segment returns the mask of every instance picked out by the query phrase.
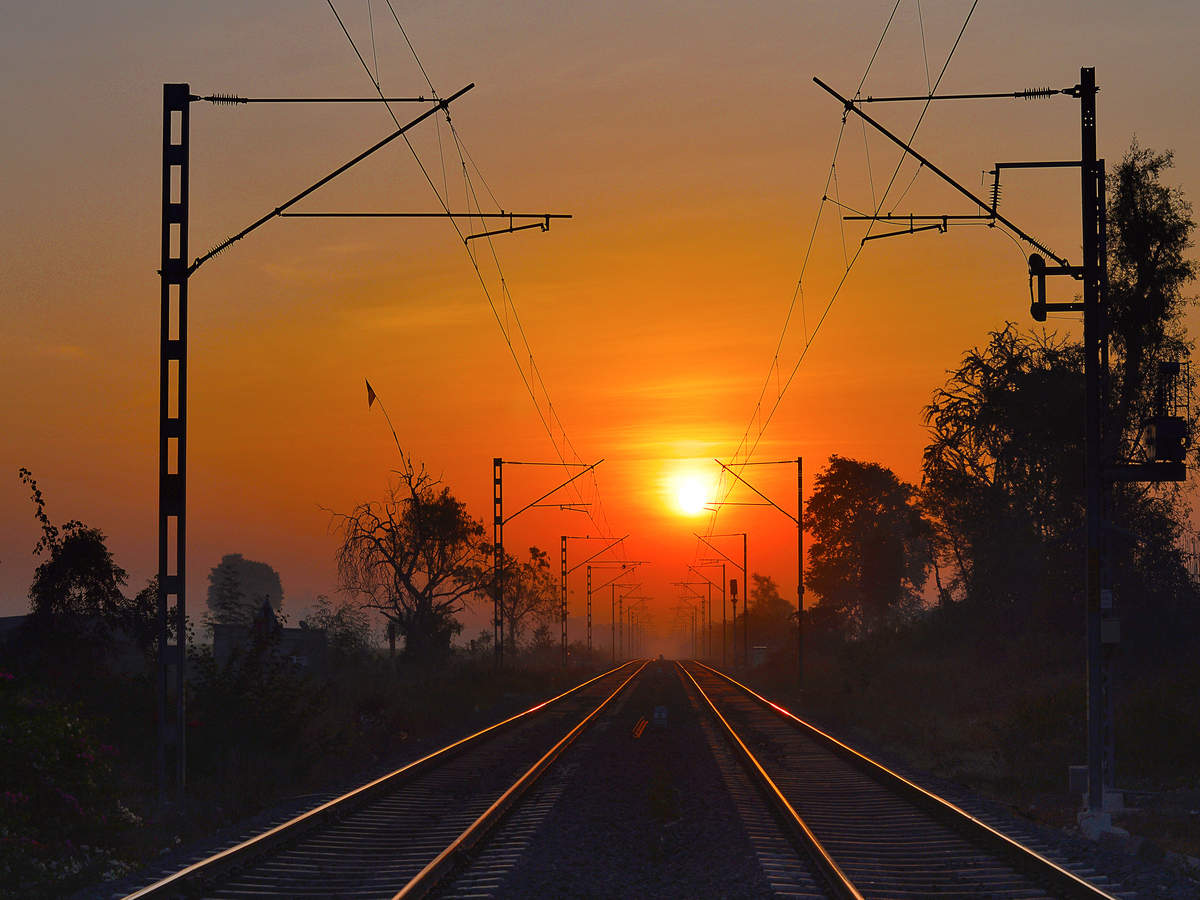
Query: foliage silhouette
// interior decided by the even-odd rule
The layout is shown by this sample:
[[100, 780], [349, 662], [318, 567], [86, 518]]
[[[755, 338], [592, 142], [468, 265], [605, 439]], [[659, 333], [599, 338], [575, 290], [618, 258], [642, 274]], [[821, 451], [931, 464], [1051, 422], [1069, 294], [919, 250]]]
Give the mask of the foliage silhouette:
[[313, 609], [300, 623], [300, 628], [324, 629], [334, 665], [347, 663], [363, 659], [372, 647], [371, 622], [365, 610], [353, 603], [345, 600], [335, 601], [324, 595], [318, 595]]
[[269, 599], [272, 609], [280, 611], [283, 601], [283, 590], [279, 573], [268, 564], [246, 559], [239, 553], [223, 555], [220, 563], [211, 570], [208, 577], [207, 601], [212, 621], [225, 624], [249, 624], [260, 609], [265, 599]]
[[356, 596], [364, 607], [381, 612], [404, 639], [407, 659], [435, 661], [450, 654], [450, 642], [462, 627], [455, 617], [480, 590], [485, 561], [482, 548], [483, 527], [448, 488], [405, 455], [384, 500], [363, 503], [347, 514], [334, 514], [334, 522], [342, 540], [335, 556], [342, 588]]
[[[1023, 334], [1011, 325], [990, 334], [985, 346], [968, 351], [923, 413], [931, 435], [923, 460], [922, 504], [935, 524], [937, 572], [949, 572], [942, 596], [988, 606], [1010, 630], [1040, 619], [1059, 629], [1075, 630], [1081, 611], [1084, 506], [1082, 349], [1079, 344], [1046, 332]], [[1111, 379], [1104, 426], [1106, 458], [1136, 461], [1142, 457], [1141, 434], [1162, 395], [1157, 363], [1183, 358], [1191, 348], [1182, 316], [1193, 300], [1184, 293], [1197, 268], [1185, 255], [1194, 229], [1190, 206], [1178, 190], [1161, 184], [1172, 157], [1138, 147], [1135, 143], [1112, 175], [1107, 230]], [[1109, 521], [1110, 566], [1116, 593], [1135, 604], [1129, 634], [1148, 638], [1148, 622], [1196, 623], [1194, 591], [1179, 548], [1188, 516], [1179, 486], [1172, 484], [1119, 483], [1113, 487]], [[1188, 440], [1195, 436], [1196, 421], [1188, 421]], [[1157, 640], [1171, 639], [1167, 630]]]
[[749, 624], [751, 639], [755, 644], [764, 644], [773, 648], [794, 644], [796, 613], [795, 606], [781, 596], [778, 586], [771, 577], [757, 573], [751, 573]]
[[1022, 334], [1011, 324], [990, 335], [986, 346], [968, 351], [923, 413], [931, 438], [924, 452], [922, 502], [934, 522], [939, 566], [953, 573], [944, 589], [950, 598], [969, 597], [1030, 613], [1033, 598], [1047, 592], [1067, 591], [1078, 568], [1068, 561], [1082, 546], [1083, 456], [1083, 401], [1082, 354], [1080, 347], [1045, 332]]
[[[539, 627], [544, 626], [548, 635], [550, 622], [555, 619], [559, 603], [559, 586], [551, 571], [548, 554], [536, 547], [529, 547], [529, 559], [524, 561], [505, 553], [500, 575], [503, 592], [502, 606], [505, 631], [505, 650], [515, 652], [531, 620]], [[487, 595], [495, 597], [493, 572], [488, 570], [480, 574], [480, 583], [487, 583]], [[490, 543], [483, 548], [485, 555], [490, 556], [495, 549]]]
[[806, 521], [815, 541], [811, 546], [807, 585], [820, 596], [818, 618], [831, 613], [849, 635], [865, 635], [896, 621], [918, 608], [930, 565], [930, 529], [915, 502], [916, 488], [903, 482], [887, 467], [833, 455], [827, 467], [816, 477], [814, 490], [808, 501]]
[[73, 519], [57, 527], [50, 520], [45, 507], [45, 499], [29, 469], [22, 467], [18, 476], [30, 489], [42, 534], [33, 552], [46, 557], [36, 570], [29, 592], [34, 627], [42, 630], [67, 631], [103, 640], [112, 629], [122, 630], [145, 648], [152, 642], [157, 600], [143, 591], [131, 599], [122, 592], [127, 583], [127, 573], [115, 561], [105, 542], [104, 532]]

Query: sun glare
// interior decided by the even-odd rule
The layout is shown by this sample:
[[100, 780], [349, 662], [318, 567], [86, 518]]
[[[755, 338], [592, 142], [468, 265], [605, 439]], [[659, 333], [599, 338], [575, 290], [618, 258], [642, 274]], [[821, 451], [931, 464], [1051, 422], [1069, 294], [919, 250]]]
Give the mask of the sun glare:
[[703, 511], [709, 500], [708, 495], [708, 487], [700, 478], [689, 476], [680, 480], [677, 487], [676, 498], [677, 505], [682, 512], [688, 515], [695, 515]]

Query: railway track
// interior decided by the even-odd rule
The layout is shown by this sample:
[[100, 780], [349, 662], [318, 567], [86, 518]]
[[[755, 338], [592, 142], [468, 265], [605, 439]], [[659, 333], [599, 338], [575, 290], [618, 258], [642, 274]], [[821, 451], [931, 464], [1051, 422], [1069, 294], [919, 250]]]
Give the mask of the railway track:
[[806, 856], [829, 896], [856, 898], [996, 897], [1011, 898], [1113, 898], [1107, 879], [1088, 871], [1074, 872], [1044, 848], [1029, 847], [845, 745], [720, 672], [699, 662], [679, 663], [681, 676], [695, 688], [700, 706], [710, 712], [744, 766], [774, 806], [777, 817]]
[[309, 897], [357, 898], [559, 896], [957, 898], [1119, 897], [1105, 879], [1065, 861], [1031, 835], [1008, 834], [875, 763], [718, 671], [698, 662], [653, 664], [640, 661], [625, 664], [554, 698], [129, 894], [125, 900], [181, 896], [218, 898]]
[[474, 846], [586, 727], [645, 667], [644, 661], [624, 664], [550, 700], [440, 750], [127, 895], [126, 900], [201, 896], [215, 898], [309, 897], [384, 898], [421, 896], [456, 866], [457, 860]]

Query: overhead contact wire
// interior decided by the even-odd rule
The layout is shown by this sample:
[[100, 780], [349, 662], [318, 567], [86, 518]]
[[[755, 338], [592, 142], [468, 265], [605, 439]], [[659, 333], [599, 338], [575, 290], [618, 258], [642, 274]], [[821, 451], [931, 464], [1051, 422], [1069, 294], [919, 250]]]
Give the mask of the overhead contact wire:
[[[470, 261], [528, 394], [561, 463], [567, 465], [566, 454], [560, 449], [551, 423], [544, 414], [530, 379], [535, 376], [545, 398], [548, 413], [558, 425], [564, 447], [569, 449], [578, 463], [582, 460], [554, 407], [548, 390], [533, 361], [533, 353], [509, 290], [491, 236], [487, 238], [500, 281], [506, 319], [511, 310], [531, 362], [528, 376], [508, 332], [509, 327], [502, 321], [477, 259], [452, 215], [447, 216], [463, 243]], [[481, 210], [473, 184], [466, 170], [466, 158], [470, 160], [489, 194], [495, 203], [495, 195], [462, 142], [446, 109], [446, 118], [462, 163], [467, 188], [477, 211]], [[369, 78], [383, 99], [383, 92], [331, 0], [327, 1], [342, 30]], [[430, 78], [390, 1], [386, 0], [389, 9], [432, 94], [438, 96]], [[438, 190], [425, 166], [407, 136], [403, 135], [406, 145], [445, 212], [451, 213], [446, 199]], [[598, 480], [593, 471], [592, 476], [598, 510], [607, 524], [607, 519], [600, 497]], [[584, 510], [597, 529], [607, 534], [612, 530], [603, 528], [586, 506]], [[386, 99], [384, 103], [393, 121], [398, 121]], [[573, 486], [582, 504], [583, 496], [577, 484]]]
[[[863, 249], [865, 243], [860, 242], [859, 247], [850, 259], [822, 312], [811, 334], [806, 337], [801, 353], [777, 395], [765, 422], [761, 421], [762, 394], [751, 415], [751, 419], [730, 464], [736, 467], [756, 418], [760, 420], [758, 432], [740, 464], [744, 466], [752, 457], [806, 356]], [[930, 97], [936, 92], [978, 4], [978, 0], [974, 1], [939, 73], [937, 80], [929, 91]], [[894, 6], [857, 89], [855, 96], [859, 95], [880, 50], [900, 4], [899, 0]], [[875, 209], [875, 215], [879, 214], [894, 183], [907, 153], [903, 153]], [[906, 149], [910, 148], [931, 102], [927, 100], [906, 144]], [[843, 113], [842, 124], [830, 169], [831, 175], [834, 171], [847, 118]], [[718, 503], [712, 513], [708, 532], [710, 536], [714, 532], [720, 508]], [[729, 497], [736, 485], [735, 480], [731, 479], [723, 497], [723, 501]], [[807, 253], [802, 267], [801, 284], [808, 259]], [[822, 207], [828, 195], [828, 179], [826, 189], [821, 202]], [[871, 232], [875, 222], [869, 222], [866, 234]], [[723, 468], [718, 484], [725, 480], [725, 472]], [[815, 237], [815, 231], [810, 237], [809, 252]], [[791, 307], [785, 322], [790, 321]], [[769, 369], [767, 381], [771, 380]], [[781, 334], [780, 345], [784, 341]], [[794, 294], [792, 304], [796, 303]]]
[[[811, 345], [822, 325], [856, 261], [859, 257], [865, 244], [860, 243], [859, 248], [854, 255], [838, 283], [813, 332], [812, 338], [807, 342], [801, 355], [795, 364], [773, 406], [764, 425], [760, 431], [759, 440], [765, 427], [769, 425], [782, 400], [783, 396], [792, 382]], [[978, 4], [978, 0], [974, 0], [961, 29], [956, 38], [931, 92], [935, 92], [945, 74], [964, 33]], [[897, 176], [904, 159], [907, 154], [903, 154], [875, 211], [877, 216]], [[928, 99], [925, 103], [921, 113], [906, 144], [906, 148], [910, 147], [932, 100]], [[867, 231], [868, 236], [875, 223], [869, 221]]]

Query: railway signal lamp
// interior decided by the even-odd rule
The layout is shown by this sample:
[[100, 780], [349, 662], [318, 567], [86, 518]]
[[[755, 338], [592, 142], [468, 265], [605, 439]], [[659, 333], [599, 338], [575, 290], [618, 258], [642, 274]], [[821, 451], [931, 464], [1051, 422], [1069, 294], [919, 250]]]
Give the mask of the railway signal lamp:
[[1183, 463], [1189, 443], [1188, 436], [1188, 379], [1184, 364], [1176, 360], [1159, 362], [1157, 368], [1158, 380], [1155, 386], [1154, 414], [1145, 424], [1143, 432], [1143, 442], [1147, 458], [1153, 463]]

